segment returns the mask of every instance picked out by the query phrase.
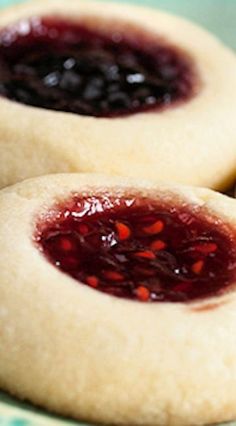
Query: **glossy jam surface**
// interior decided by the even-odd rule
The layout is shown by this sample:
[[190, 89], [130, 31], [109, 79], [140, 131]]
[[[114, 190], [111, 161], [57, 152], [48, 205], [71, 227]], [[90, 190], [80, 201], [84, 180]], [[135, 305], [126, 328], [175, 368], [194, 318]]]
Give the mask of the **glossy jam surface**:
[[165, 204], [142, 196], [134, 195], [113, 197], [104, 193], [93, 196], [74, 196], [56, 208], [50, 219], [41, 218], [38, 223], [35, 239], [40, 249], [52, 264], [77, 280], [95, 289], [115, 296], [142, 301], [161, 302], [161, 301], [182, 302], [220, 294], [236, 280], [236, 230], [230, 230], [216, 219], [208, 216], [197, 208], [183, 206], [177, 203]]
[[183, 52], [152, 35], [143, 32], [139, 29], [109, 22], [78, 23], [56, 17], [46, 17], [22, 21], [11, 27], [5, 29], [0, 32], [0, 95], [24, 104], [49, 109], [99, 117], [117, 117], [143, 111], [160, 109], [176, 103], [190, 99], [196, 92], [196, 79], [194, 67], [191, 60]]

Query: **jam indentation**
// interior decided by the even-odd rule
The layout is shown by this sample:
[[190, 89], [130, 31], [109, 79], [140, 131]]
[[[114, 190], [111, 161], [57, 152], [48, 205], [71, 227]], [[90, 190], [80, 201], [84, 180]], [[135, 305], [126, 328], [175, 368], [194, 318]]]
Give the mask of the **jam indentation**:
[[224, 224], [199, 207], [188, 206], [177, 201], [164, 203], [160, 200], [141, 196], [137, 194], [112, 196], [102, 193], [100, 194], [83, 196], [73, 195], [71, 199], [55, 207], [55, 216], [49, 220], [42, 218], [38, 221], [35, 239], [39, 248], [52, 264], [78, 281], [92, 288], [114, 296], [147, 302], [185, 302], [220, 295], [236, 282], [236, 230]]
[[153, 35], [149, 34], [138, 28], [116, 23], [104, 21], [103, 25], [94, 19], [93, 23], [84, 21], [78, 22], [55, 17], [34, 18], [20, 22], [14, 26], [4, 29], [0, 33], [0, 95], [21, 103], [37, 107], [97, 117], [117, 117], [139, 112], [157, 110], [180, 102], [189, 100], [196, 92], [196, 72], [193, 62], [186, 53]]

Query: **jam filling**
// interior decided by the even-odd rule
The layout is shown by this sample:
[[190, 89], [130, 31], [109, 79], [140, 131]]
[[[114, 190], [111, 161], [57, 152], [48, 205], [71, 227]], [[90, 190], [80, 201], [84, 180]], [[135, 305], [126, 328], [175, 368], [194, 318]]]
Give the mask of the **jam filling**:
[[80, 196], [76, 195], [62, 204], [55, 207], [55, 212], [48, 218], [42, 218], [38, 221], [35, 239], [40, 249], [52, 264], [75, 279], [92, 288], [114, 296], [147, 302], [184, 302], [219, 295], [236, 281], [236, 232], [198, 207], [188, 206], [177, 203], [166, 203], [139, 195], [120, 195], [116, 197], [103, 193], [96, 195]]
[[0, 95], [24, 104], [42, 108], [75, 113], [83, 115], [101, 117], [117, 117], [143, 111], [159, 109], [191, 98], [196, 92], [196, 78], [193, 64], [185, 53], [158, 38], [139, 29], [122, 24], [107, 22], [99, 25], [99, 21], [89, 22], [76, 22], [56, 17], [43, 17], [21, 21], [14, 26], [3, 29], [0, 33]]

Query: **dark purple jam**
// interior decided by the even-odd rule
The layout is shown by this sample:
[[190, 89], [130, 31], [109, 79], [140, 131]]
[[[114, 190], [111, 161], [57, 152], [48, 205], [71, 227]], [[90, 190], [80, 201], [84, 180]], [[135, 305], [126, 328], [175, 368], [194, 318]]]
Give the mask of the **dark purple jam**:
[[183, 206], [177, 203], [167, 204], [137, 195], [113, 197], [104, 193], [93, 196], [82, 196], [76, 195], [54, 209], [54, 216], [49, 220], [42, 217], [37, 225], [36, 242], [40, 249], [52, 264], [75, 279], [97, 290], [119, 297], [143, 301], [158, 302], [185, 302], [221, 294], [236, 281], [236, 231], [208, 214], [199, 207]]
[[139, 29], [105, 21], [102, 26], [96, 23], [75, 22], [57, 17], [33, 18], [19, 23], [0, 32], [0, 95], [21, 103], [37, 107], [97, 117], [118, 117], [138, 112], [155, 110], [190, 99], [196, 93], [196, 79], [194, 67], [189, 57], [183, 52], [160, 39]]

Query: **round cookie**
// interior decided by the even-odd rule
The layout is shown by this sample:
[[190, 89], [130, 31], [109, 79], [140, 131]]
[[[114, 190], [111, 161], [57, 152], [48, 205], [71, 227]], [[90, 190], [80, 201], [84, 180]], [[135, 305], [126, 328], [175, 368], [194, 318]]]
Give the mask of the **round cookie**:
[[235, 110], [236, 66], [235, 55], [210, 34], [185, 20], [159, 11], [126, 5], [79, 1], [48, 0], [22, 4], [1, 12], [0, 19], [0, 94], [1, 115], [0, 120], [0, 185], [4, 186], [29, 177], [54, 172], [105, 172], [109, 174], [149, 178], [156, 181], [166, 181], [205, 186], [221, 189], [231, 184], [236, 175], [236, 123], [233, 116]]
[[235, 418], [236, 350], [235, 334], [236, 232], [235, 200], [206, 189], [184, 187], [158, 186], [152, 183], [94, 175], [61, 174], [32, 179], [2, 190], [0, 194], [0, 244], [3, 249], [0, 259], [1, 278], [0, 287], [1, 308], [0, 313], [1, 342], [0, 349], [0, 387], [12, 393], [56, 412], [89, 421], [128, 425], [189, 425], [210, 424]]

